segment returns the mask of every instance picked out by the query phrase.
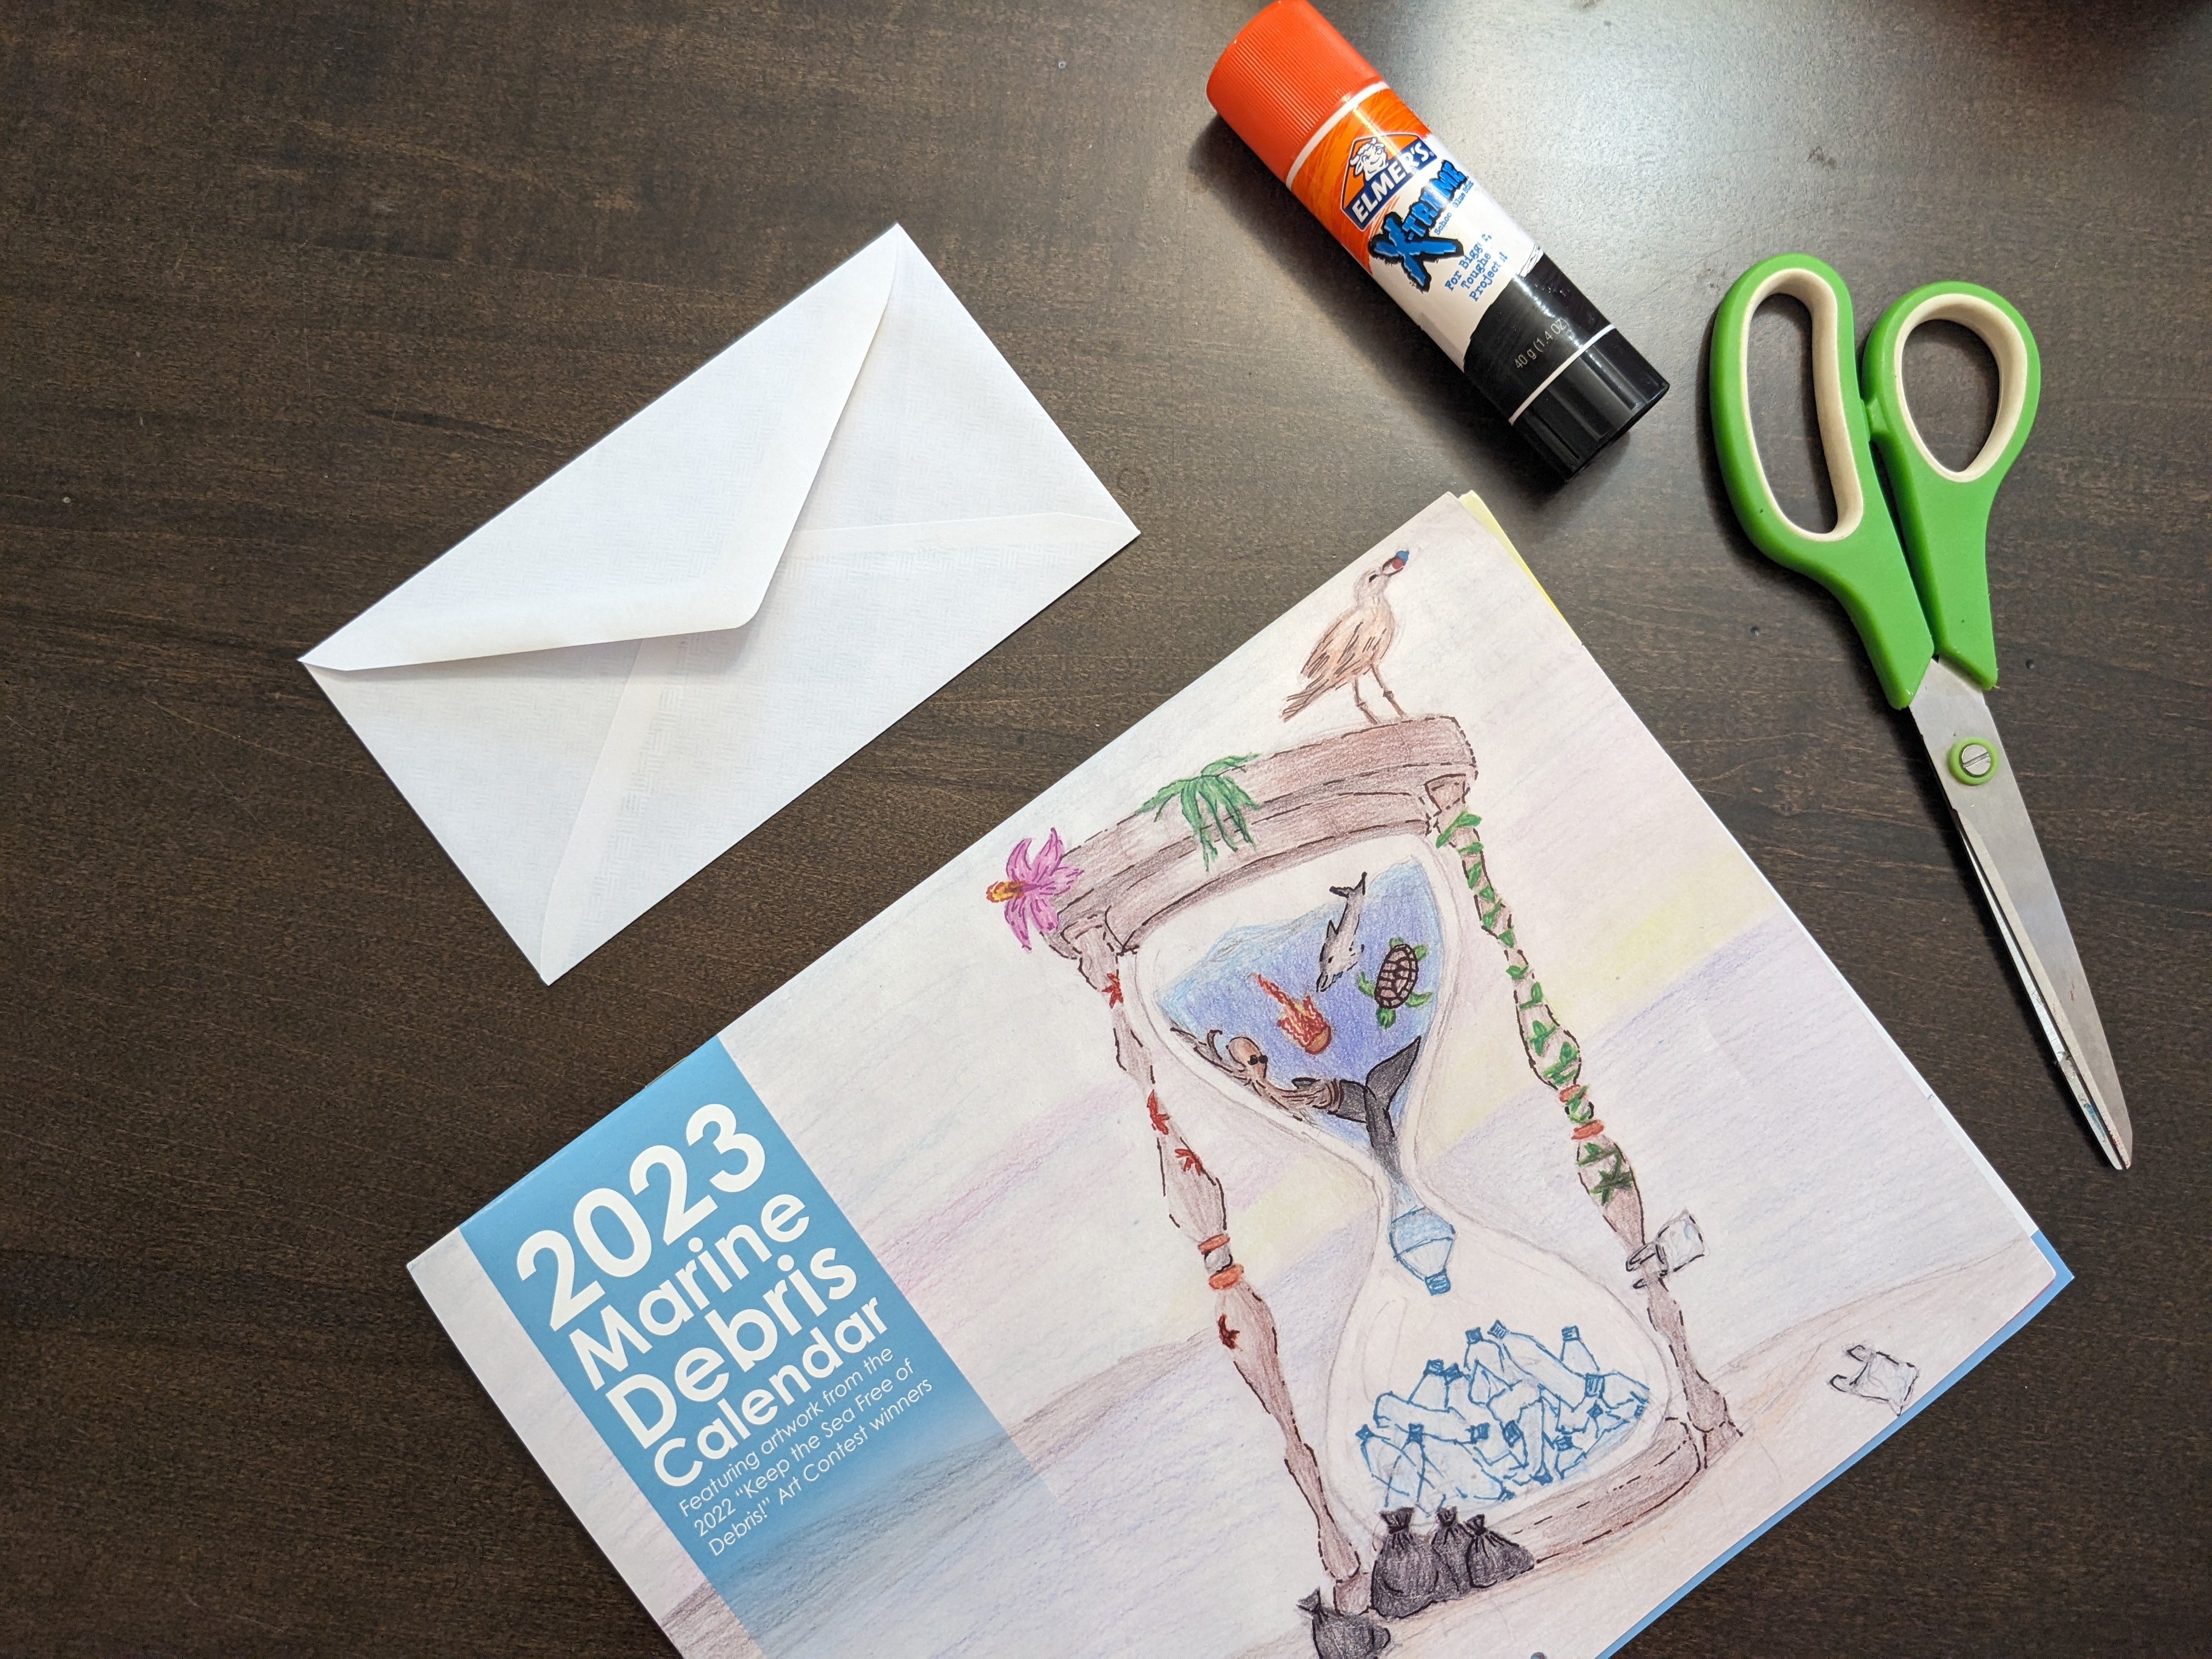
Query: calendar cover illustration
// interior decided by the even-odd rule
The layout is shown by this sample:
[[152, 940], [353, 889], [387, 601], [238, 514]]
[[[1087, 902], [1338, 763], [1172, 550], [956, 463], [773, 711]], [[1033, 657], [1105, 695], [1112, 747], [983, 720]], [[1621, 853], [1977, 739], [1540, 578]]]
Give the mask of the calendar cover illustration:
[[1607, 1654], [1761, 1530], [1895, 1431], [2063, 1286], [2066, 1270], [1936, 1098], [1620, 698], [1477, 502], [1445, 497], [447, 1237], [412, 1271], [457, 1345], [609, 1557], [685, 1655], [1547, 1655]]

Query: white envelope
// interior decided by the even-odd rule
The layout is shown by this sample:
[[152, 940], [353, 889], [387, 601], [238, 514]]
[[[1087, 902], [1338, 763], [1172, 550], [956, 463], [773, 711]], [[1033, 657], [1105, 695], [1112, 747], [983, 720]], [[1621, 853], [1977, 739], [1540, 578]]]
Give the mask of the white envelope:
[[1135, 537], [1137, 530], [903, 230], [896, 227], [304, 656], [310, 672], [548, 983], [867, 743]]

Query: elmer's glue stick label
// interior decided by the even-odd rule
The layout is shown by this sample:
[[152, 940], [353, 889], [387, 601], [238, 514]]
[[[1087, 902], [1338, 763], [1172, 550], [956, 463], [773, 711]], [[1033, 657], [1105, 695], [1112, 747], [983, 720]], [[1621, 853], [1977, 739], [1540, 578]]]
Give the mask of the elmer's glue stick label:
[[1350, 45], [1307, 0], [1274, 0], [1230, 42], [1208, 79], [1207, 95], [1222, 117], [1465, 374], [1501, 416], [1562, 476], [1571, 476], [1658, 401], [1668, 385]]
[[1535, 241], [1472, 179], [1449, 150], [1386, 85], [1347, 107], [1310, 140], [1288, 180], [1293, 191], [1448, 355], [1462, 360], [1480, 322], [1508, 278], [1524, 276], [1541, 256]]

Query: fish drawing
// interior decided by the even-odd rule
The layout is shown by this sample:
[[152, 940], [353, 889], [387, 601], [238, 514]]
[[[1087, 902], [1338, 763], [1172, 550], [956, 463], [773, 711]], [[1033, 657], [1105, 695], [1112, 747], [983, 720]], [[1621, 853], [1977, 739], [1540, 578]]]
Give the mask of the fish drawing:
[[1357, 883], [1346, 887], [1330, 887], [1330, 892], [1346, 902], [1340, 917], [1326, 927], [1315, 988], [1318, 995], [1358, 964], [1360, 952], [1358, 934], [1366, 898], [1366, 872], [1363, 872]]

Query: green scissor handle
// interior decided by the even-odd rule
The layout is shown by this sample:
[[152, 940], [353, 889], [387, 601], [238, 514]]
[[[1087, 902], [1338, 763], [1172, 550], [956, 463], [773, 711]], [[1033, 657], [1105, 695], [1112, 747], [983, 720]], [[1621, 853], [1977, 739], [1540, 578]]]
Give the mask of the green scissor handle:
[[[2031, 332], [2018, 312], [2002, 297], [1982, 287], [1955, 282], [1933, 283], [1906, 294], [1887, 308], [1864, 344], [1863, 360], [1869, 430], [1893, 489], [1917, 586], [1938, 653], [1985, 690], [1996, 684], [1998, 672], [1986, 568], [1986, 537], [1994, 495], [2028, 435], [2040, 398], [2039, 357]], [[1975, 332], [1990, 349], [1999, 370], [1999, 403], [1992, 429], [1974, 459], [1959, 471], [1946, 466], [1929, 452], [1913, 422], [1902, 376], [1905, 339], [1923, 323], [1951, 321]]]
[[[1853, 345], [1855, 332], [1850, 295], [1839, 276], [1819, 258], [1795, 253], [1778, 255], [1753, 266], [1734, 283], [1717, 313], [1711, 343], [1709, 388], [1713, 432], [1726, 487], [1746, 533], [1769, 557], [1821, 583], [1842, 603], [1860, 634], [1886, 696], [1894, 708], [1908, 707], [1934, 655], [1934, 641], [1874, 467], [1866, 404], [1860, 395]], [[1747, 374], [1750, 324], [1759, 304], [1777, 293], [1799, 299], [1813, 318], [1813, 387], [1820, 440], [1837, 511], [1837, 525], [1824, 533], [1807, 531], [1790, 519], [1778, 504], [1765, 473], [1753, 431]]]
[[[1819, 258], [1796, 253], [1776, 256], [1749, 269], [1729, 289], [1715, 319], [1709, 382], [1711, 418], [1724, 481], [1745, 532], [1770, 557], [1820, 582], [1842, 602], [1857, 629], [1889, 702], [1907, 708], [1937, 652], [1984, 690], [1998, 677], [1986, 575], [1986, 531], [1994, 494], [2027, 438], [2039, 398], [2039, 359], [2027, 325], [2005, 300], [1987, 289], [1956, 282], [1931, 284], [1903, 296], [1881, 315], [1868, 341], [1863, 362], [1870, 395], [1862, 398], [1853, 351], [1851, 301], [1839, 275]], [[1834, 529], [1816, 533], [1795, 524], [1778, 505], [1765, 473], [1752, 428], [1747, 372], [1749, 327], [1759, 304], [1777, 293], [1799, 299], [1812, 314], [1814, 391], [1821, 446], [1838, 517]], [[1923, 322], [1953, 320], [1976, 332], [1990, 348], [2001, 374], [1998, 416], [1978, 457], [1962, 471], [1947, 468], [1930, 453], [1913, 423], [1902, 377], [1904, 342]], [[1901, 543], [1873, 463], [1879, 447], [1905, 532]]]

